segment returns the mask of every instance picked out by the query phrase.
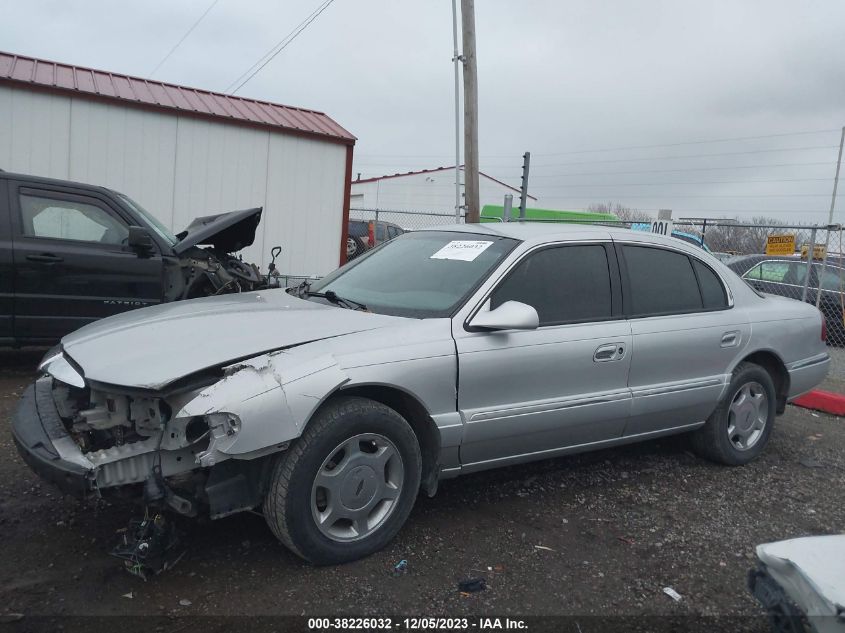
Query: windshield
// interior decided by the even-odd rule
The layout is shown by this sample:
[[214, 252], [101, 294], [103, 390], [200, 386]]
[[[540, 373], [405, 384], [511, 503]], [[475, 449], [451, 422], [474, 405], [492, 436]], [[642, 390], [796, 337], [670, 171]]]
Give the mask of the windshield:
[[167, 227], [137, 203], [124, 194], [116, 193], [128, 206], [145, 219], [150, 227], [163, 239], [172, 247], [180, 241], [173, 235]]
[[311, 286], [311, 290], [317, 292], [333, 291], [340, 297], [365, 304], [369, 310], [380, 313], [421, 318], [451, 316], [464, 300], [490, 273], [517, 244], [517, 240], [489, 235], [458, 232], [424, 231], [402, 235], [371, 251]]

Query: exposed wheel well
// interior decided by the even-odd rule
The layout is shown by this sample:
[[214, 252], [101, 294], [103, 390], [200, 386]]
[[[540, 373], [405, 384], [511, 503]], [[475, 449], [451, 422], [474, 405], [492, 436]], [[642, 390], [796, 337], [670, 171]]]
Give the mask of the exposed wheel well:
[[417, 437], [420, 447], [422, 460], [421, 489], [429, 495], [433, 495], [436, 491], [439, 472], [440, 434], [436, 425], [423, 405], [415, 398], [402, 390], [391, 387], [379, 385], [369, 385], [345, 388], [335, 393], [332, 398], [340, 395], [364, 397], [381, 403], [393, 409], [398, 413], [409, 423]]
[[777, 413], [782, 414], [785, 409], [787, 396], [789, 391], [790, 381], [789, 375], [783, 362], [777, 355], [772, 352], [766, 351], [758, 351], [744, 358], [741, 362], [750, 362], [762, 367], [768, 372], [771, 377], [774, 384], [777, 397]]

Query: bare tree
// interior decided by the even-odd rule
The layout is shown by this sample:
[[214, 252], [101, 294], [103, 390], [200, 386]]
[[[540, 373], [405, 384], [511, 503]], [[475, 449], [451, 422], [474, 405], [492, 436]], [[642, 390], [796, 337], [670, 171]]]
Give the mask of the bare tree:
[[759, 216], [748, 220], [732, 220], [716, 221], [712, 225], [708, 222], [705, 238], [705, 243], [714, 252], [728, 252], [740, 254], [749, 254], [765, 252], [766, 238], [771, 234], [778, 232], [783, 222], [763, 216]]
[[616, 215], [620, 221], [629, 222], [651, 222], [653, 218], [646, 212], [625, 206], [618, 202], [610, 202], [606, 203], [595, 203], [588, 206], [589, 211], [604, 213], [610, 213]]

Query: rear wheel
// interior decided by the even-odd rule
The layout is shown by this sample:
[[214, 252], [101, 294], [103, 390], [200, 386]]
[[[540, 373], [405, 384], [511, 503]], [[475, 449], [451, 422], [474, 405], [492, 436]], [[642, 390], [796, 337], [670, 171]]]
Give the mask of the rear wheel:
[[365, 252], [366, 248], [365, 244], [360, 238], [353, 236], [348, 236], [347, 239], [346, 248], [347, 260], [351, 260]]
[[765, 369], [752, 363], [740, 363], [733, 372], [732, 379], [725, 396], [704, 426], [692, 433], [692, 446], [698, 454], [710, 460], [730, 465], [742, 465], [751, 461], [763, 451], [773, 428], [776, 410], [776, 394], [772, 378]]
[[321, 409], [291, 449], [279, 457], [264, 504], [265, 517], [274, 534], [295, 553], [315, 564], [333, 564], [351, 561], [368, 555], [384, 547], [395, 535], [404, 523], [414, 503], [420, 483], [421, 463], [420, 449], [414, 431], [399, 414], [385, 405], [363, 398], [352, 397], [331, 401]]

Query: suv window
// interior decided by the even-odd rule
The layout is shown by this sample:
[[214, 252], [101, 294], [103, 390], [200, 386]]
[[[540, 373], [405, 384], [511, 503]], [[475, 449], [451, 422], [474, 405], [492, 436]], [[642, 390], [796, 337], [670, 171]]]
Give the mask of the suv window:
[[383, 223], [380, 222], [376, 224], [376, 228], [375, 235], [377, 243], [381, 243], [387, 239], [386, 235], [385, 226]]
[[765, 261], [758, 264], [743, 275], [744, 278], [759, 281], [774, 283], [780, 283], [797, 285], [802, 284], [805, 278], [807, 265], [802, 262], [772, 261]]
[[364, 221], [350, 221], [348, 224], [348, 235], [353, 237], [366, 238], [368, 235], [368, 223]]
[[727, 296], [723, 285], [717, 274], [708, 266], [696, 259], [693, 259], [693, 264], [700, 286], [703, 304], [705, 310], [723, 309], [728, 307]]
[[128, 238], [128, 230], [126, 226], [103, 209], [97, 206], [76, 201], [64, 200], [21, 194], [19, 198], [22, 224], [22, 231], [25, 236], [58, 239], [71, 240], [120, 245]]
[[575, 245], [546, 248], [528, 255], [519, 263], [496, 289], [491, 297], [491, 310], [510, 300], [519, 301], [532, 306], [537, 310], [541, 326], [577, 321], [607, 320], [612, 316], [610, 275], [606, 249], [600, 245]]
[[685, 254], [665, 249], [624, 245], [623, 249], [630, 287], [630, 313], [635, 316], [678, 313], [703, 310], [702, 298], [690, 259]]

